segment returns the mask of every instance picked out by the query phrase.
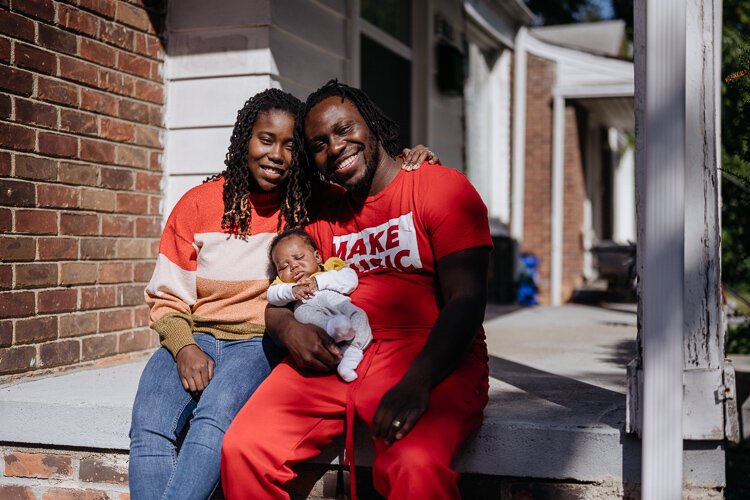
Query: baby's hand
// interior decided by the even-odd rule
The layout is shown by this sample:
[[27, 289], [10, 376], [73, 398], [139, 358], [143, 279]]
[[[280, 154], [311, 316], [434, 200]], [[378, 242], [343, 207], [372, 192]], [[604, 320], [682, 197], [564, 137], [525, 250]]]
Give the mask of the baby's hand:
[[304, 284], [310, 291], [313, 294], [319, 290], [317, 283], [317, 281], [315, 277], [309, 277], [301, 279], [298, 283], [299, 284]]
[[315, 280], [309, 278], [305, 278], [301, 280], [294, 286], [292, 288], [293, 295], [296, 300], [305, 300], [311, 298], [317, 290], [317, 284]]

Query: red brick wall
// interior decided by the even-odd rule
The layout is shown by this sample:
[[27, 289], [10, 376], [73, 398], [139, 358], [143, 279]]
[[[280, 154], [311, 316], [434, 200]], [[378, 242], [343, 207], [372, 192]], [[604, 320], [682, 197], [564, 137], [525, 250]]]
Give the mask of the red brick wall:
[[575, 289], [580, 287], [583, 283], [583, 250], [584, 202], [586, 196], [582, 144], [579, 139], [579, 121], [586, 112], [568, 103], [565, 113], [564, 191], [563, 254], [562, 295], [564, 301], [570, 300]]
[[160, 231], [164, 86], [163, 69], [164, 50], [157, 35], [164, 10], [162, 2], [93, 0], [62, 2], [50, 0], [0, 0], [0, 231], [0, 378], [17, 373], [81, 363], [147, 349], [154, 345], [142, 292], [152, 270]]
[[524, 227], [521, 251], [535, 254], [539, 259], [539, 299], [541, 303], [549, 303], [550, 252], [551, 234], [551, 172], [552, 150], [552, 88], [554, 84], [555, 63], [538, 57], [532, 54], [527, 55], [526, 138], [524, 196]]
[[[524, 238], [520, 251], [534, 253], [539, 259], [540, 290], [539, 299], [541, 303], [550, 303], [551, 202], [552, 184], [552, 142], [553, 126], [552, 91], [555, 81], [555, 63], [529, 53], [527, 72], [527, 100], [524, 211]], [[568, 102], [565, 113], [563, 249], [563, 270], [562, 297], [564, 301], [569, 300], [574, 290], [582, 284], [583, 254], [582, 236], [585, 183], [578, 129], [578, 110]]]
[[128, 488], [127, 453], [85, 451], [65, 449], [44, 449], [12, 446], [1, 448], [3, 472], [0, 476], [0, 498], [37, 500], [100, 500], [104, 499], [119, 500], [129, 500]]

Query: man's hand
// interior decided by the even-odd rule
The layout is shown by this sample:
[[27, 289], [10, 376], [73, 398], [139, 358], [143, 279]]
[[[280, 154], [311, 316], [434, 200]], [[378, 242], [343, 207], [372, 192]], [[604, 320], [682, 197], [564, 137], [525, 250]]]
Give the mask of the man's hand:
[[199, 392], [205, 389], [213, 377], [214, 371], [214, 361], [200, 349], [199, 345], [191, 344], [180, 349], [176, 357], [177, 367], [184, 389], [191, 392]]
[[277, 335], [280, 341], [287, 349], [298, 367], [321, 372], [328, 372], [335, 368], [341, 358], [341, 351], [331, 337], [322, 329], [314, 325], [297, 323], [293, 331]]
[[460, 251], [442, 258], [436, 263], [444, 305], [424, 347], [400, 381], [383, 396], [373, 418], [373, 436], [383, 438], [388, 445], [404, 437], [412, 429], [427, 407], [431, 390], [455, 368], [468, 350], [481, 325], [486, 302], [486, 282], [489, 248], [479, 247]]
[[374, 415], [372, 430], [374, 438], [383, 438], [388, 446], [395, 441], [401, 439], [410, 432], [418, 420], [426, 410], [429, 401], [430, 389], [426, 384], [412, 383], [403, 379], [384, 394]]

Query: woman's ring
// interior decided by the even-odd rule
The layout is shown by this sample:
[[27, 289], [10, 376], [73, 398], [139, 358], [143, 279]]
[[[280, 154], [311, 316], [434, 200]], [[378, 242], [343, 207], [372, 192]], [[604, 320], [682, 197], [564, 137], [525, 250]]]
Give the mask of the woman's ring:
[[398, 429], [402, 426], [402, 422], [398, 420], [394, 420], [392, 424], [393, 427], [397, 429]]
[[426, 153], [431, 157], [434, 157], [434, 152], [428, 149], [427, 151], [426, 149]]

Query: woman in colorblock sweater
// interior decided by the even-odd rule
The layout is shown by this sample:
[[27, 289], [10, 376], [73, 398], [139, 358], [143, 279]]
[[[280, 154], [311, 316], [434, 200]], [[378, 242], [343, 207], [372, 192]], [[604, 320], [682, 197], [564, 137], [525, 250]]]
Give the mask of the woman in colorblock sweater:
[[142, 374], [133, 409], [129, 473], [132, 499], [207, 499], [218, 484], [221, 442], [225, 431], [235, 415], [280, 358], [281, 352], [264, 334], [264, 315], [269, 277], [268, 244], [285, 223], [294, 226], [307, 222], [306, 202], [310, 195], [309, 186], [300, 186], [301, 177], [291, 175], [297, 163], [298, 150], [294, 124], [302, 103], [290, 94], [272, 88], [251, 97], [237, 115], [223, 172], [187, 192], [174, 207], [163, 231], [156, 267], [145, 292], [150, 311], [151, 326], [159, 335], [162, 347], [154, 353]]
[[[145, 292], [150, 311], [151, 327], [158, 332], [162, 347], [157, 350], [146, 365], [139, 384], [132, 415], [129, 478], [132, 499], [207, 499], [219, 483], [222, 438], [232, 419], [284, 354], [264, 334], [266, 291], [276, 273], [268, 257], [268, 245], [281, 228], [302, 226], [310, 221], [309, 203], [313, 190], [319, 200], [336, 195], [335, 189], [307, 176], [305, 168], [296, 168], [303, 159], [299, 133], [294, 126], [303, 105], [296, 97], [277, 89], [269, 89], [250, 98], [238, 113], [225, 162], [226, 170], [184, 194], [170, 214], [162, 235], [156, 267]], [[417, 166], [433, 153], [421, 146], [406, 152], [406, 168]]]

